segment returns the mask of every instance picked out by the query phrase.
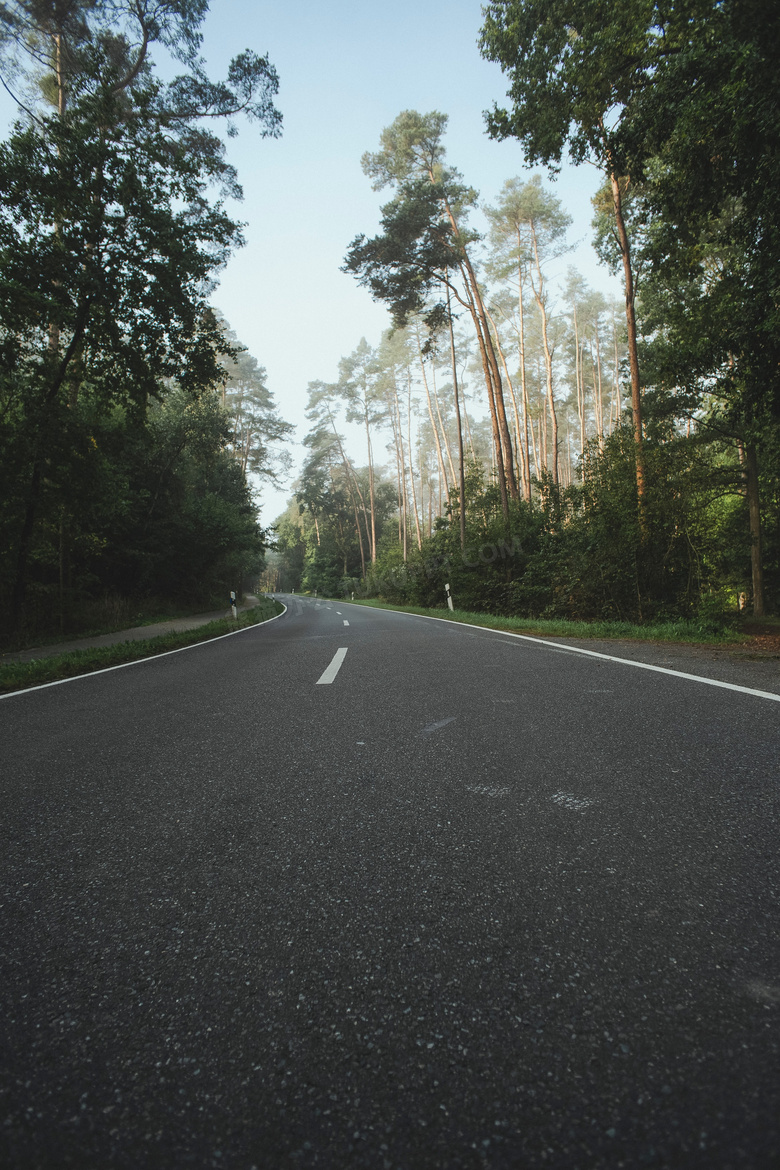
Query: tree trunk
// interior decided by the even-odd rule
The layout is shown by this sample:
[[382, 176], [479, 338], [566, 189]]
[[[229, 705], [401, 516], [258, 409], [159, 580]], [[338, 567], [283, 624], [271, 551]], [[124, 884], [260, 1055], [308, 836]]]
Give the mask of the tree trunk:
[[643, 525], [645, 482], [641, 394], [635, 310], [635, 295], [630, 246], [622, 208], [622, 196], [619, 179], [614, 170], [610, 170], [610, 179], [616, 223], [624, 273], [625, 296], [632, 403], [636, 466], [636, 480], [641, 524]]
[[[415, 333], [423, 383], [425, 388], [430, 422], [434, 437], [437, 453], [440, 476], [443, 481], [448, 505], [449, 503], [449, 493], [446, 482], [446, 475], [439, 432], [434, 419], [431, 402], [431, 398], [422, 351], [419, 341], [419, 334]], [[437, 413], [440, 417], [437, 397]]]
[[518, 408], [515, 393], [495, 320], [488, 310], [488, 317], [493, 330], [495, 345], [498, 351], [507, 384], [509, 388], [513, 409], [515, 425], [515, 431], [519, 460], [520, 481], [522, 485], [522, 494], [525, 499], [530, 499], [530, 492], [526, 490], [526, 468], [527, 453], [524, 449], [521, 433]]
[[509, 505], [507, 489], [507, 478], [503, 455], [498, 407], [495, 394], [495, 384], [486, 347], [484, 334], [471, 290], [467, 284], [467, 298], [466, 306], [470, 311], [476, 332], [484, 374], [493, 433], [494, 455], [503, 516], [507, 521], [509, 516]]
[[407, 368], [408, 385], [407, 390], [407, 442], [409, 457], [409, 470], [412, 493], [412, 500], [415, 524], [416, 538], [419, 551], [422, 547], [422, 543], [414, 474], [414, 466], [412, 454], [411, 419], [412, 415], [411, 400], [411, 388], [412, 384], [410, 372]]
[[459, 456], [459, 522], [461, 549], [465, 552], [466, 538], [466, 508], [463, 436], [460, 407], [453, 323], [449, 294], [448, 290], [447, 306], [448, 310], [452, 371], [457, 428]]
[[576, 295], [573, 306], [573, 322], [575, 337], [575, 376], [577, 395], [577, 402], [580, 430], [580, 455], [584, 459], [586, 436], [584, 390], [584, 383], [581, 383], [580, 370], [580, 349], [576, 299]]
[[[432, 385], [433, 399], [437, 417], [447, 459], [447, 463], [450, 470], [450, 482], [453, 488], [457, 480], [448, 432], [443, 419], [440, 400], [436, 381], [435, 368], [432, 371]], [[449, 491], [445, 475], [445, 493], [449, 504]]]
[[351, 464], [347, 457], [330, 408], [330, 404], [326, 401], [326, 407], [332, 431], [338, 445], [346, 475], [356, 519], [356, 525], [361, 557], [362, 577], [365, 578], [365, 554], [362, 534], [353, 487], [353, 483], [361, 503], [366, 529], [366, 537], [368, 541], [368, 520], [363, 495]]
[[526, 374], [523, 287], [523, 273], [520, 258], [522, 254], [522, 240], [520, 231], [518, 226], [516, 230], [518, 251], [518, 340], [521, 386], [521, 395], [523, 403], [523, 450], [525, 474], [525, 493], [527, 501], [531, 502], [531, 481], [529, 435], [528, 398]]
[[[543, 347], [545, 358], [547, 401], [552, 427], [552, 472], [553, 482], [557, 487], [558, 481], [558, 424], [553, 392], [553, 379], [552, 356], [549, 344], [548, 322], [544, 292], [544, 286], [538, 250], [536, 231], [533, 223], [530, 223], [531, 233], [537, 277], [537, 284], [531, 281], [535, 298], [541, 314]], [[547, 465], [546, 450], [546, 437], [547, 429], [545, 420], [545, 465]]]
[[370, 547], [372, 564], [376, 562], [376, 523], [374, 481], [372, 450], [367, 405], [366, 407], [364, 418], [367, 441], [368, 464], [369, 480], [369, 499], [370, 509], [371, 531]]
[[599, 387], [597, 380], [597, 369], [596, 364], [593, 360], [593, 355], [591, 352], [591, 372], [593, 388], [596, 419], [597, 435], [599, 450], [603, 450], [603, 405], [600, 400]]
[[391, 404], [391, 423], [393, 434], [396, 465], [398, 516], [398, 535], [399, 545], [404, 546], [404, 501], [403, 497], [404, 491], [402, 484], [402, 463], [400, 451], [398, 430], [400, 426], [400, 420], [398, 406], [397, 390], [394, 385], [394, 392], [395, 402]]
[[395, 381], [393, 385], [394, 398], [394, 430], [397, 425], [397, 457], [399, 461], [399, 532], [403, 561], [406, 562], [408, 557], [408, 498], [406, 482], [406, 462], [404, 449], [400, 405]]
[[596, 324], [595, 341], [598, 396], [599, 406], [600, 427], [601, 433], [600, 446], [603, 451], [604, 443], [603, 404], [603, 394], [599, 331], [599, 323], [597, 317]]
[[514, 467], [513, 448], [503, 395], [501, 375], [490, 331], [488, 315], [484, 305], [476, 276], [467, 257], [465, 261], [473, 289], [475, 304], [479, 319], [479, 325], [487, 360], [489, 375], [493, 385], [493, 391], [498, 414], [499, 432], [503, 449], [502, 454], [502, 464], [505, 470], [507, 484], [511, 497], [517, 501], [519, 494]]
[[620, 373], [618, 347], [617, 330], [613, 312], [613, 330], [614, 352], [614, 374], [615, 400], [615, 426], [619, 425], [622, 413], [622, 405], [620, 389]]
[[464, 395], [463, 408], [463, 416], [466, 426], [466, 432], [472, 459], [475, 464], [477, 463], [477, 458], [474, 446], [472, 433], [471, 431], [470, 422], [465, 402], [465, 397]]
[[[508, 519], [509, 512], [508, 508], [507, 487], [513, 499], [518, 499], [518, 490], [514, 472], [513, 451], [503, 398], [500, 372], [491, 339], [488, 321], [477, 278], [461, 238], [460, 230], [453, 212], [445, 196], [443, 203], [452, 231], [467, 298], [465, 305], [470, 311], [476, 330], [487, 388], [491, 416], [495, 415], [494, 421], [498, 445], [497, 455], [503, 515]], [[435, 176], [429, 171], [431, 182], [436, 182]]]
[[751, 562], [753, 597], [753, 615], [762, 618], [765, 614], [765, 601], [763, 563], [763, 550], [757, 452], [754, 444], [748, 442], [744, 447], [743, 473], [748, 504], [751, 541]]

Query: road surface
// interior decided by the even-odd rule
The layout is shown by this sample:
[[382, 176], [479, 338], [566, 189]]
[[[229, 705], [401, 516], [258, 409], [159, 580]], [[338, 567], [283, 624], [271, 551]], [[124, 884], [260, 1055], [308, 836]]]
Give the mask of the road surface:
[[3, 799], [0, 1162], [4, 1168], [388, 1168], [681, 1167], [762, 1169], [780, 1166], [780, 965], [777, 824], [780, 702], [488, 631], [344, 604], [286, 597], [287, 615], [234, 636], [126, 667], [0, 700]]

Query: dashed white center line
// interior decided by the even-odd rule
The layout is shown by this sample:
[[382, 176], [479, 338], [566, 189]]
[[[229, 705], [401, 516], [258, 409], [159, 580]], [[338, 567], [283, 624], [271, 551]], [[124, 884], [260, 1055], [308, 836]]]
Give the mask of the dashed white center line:
[[337, 675], [347, 653], [347, 648], [339, 648], [336, 652], [331, 662], [321, 676], [317, 681], [317, 685], [324, 684], [329, 684], [333, 682]]
[[343, 620], [343, 625], [347, 628], [350, 624], [348, 620], [344, 619]]

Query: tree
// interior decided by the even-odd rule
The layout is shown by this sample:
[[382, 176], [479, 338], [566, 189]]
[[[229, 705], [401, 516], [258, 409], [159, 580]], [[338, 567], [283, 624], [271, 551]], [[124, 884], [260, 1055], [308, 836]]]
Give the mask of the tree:
[[150, 406], [146, 424], [130, 459], [119, 454], [118, 461], [128, 477], [129, 497], [124, 516], [117, 518], [102, 534], [111, 547], [106, 568], [116, 576], [113, 585], [186, 601], [204, 600], [223, 593], [226, 581], [232, 580], [238, 589], [261, 569], [265, 535], [260, 529], [247, 482], [228, 447], [230, 430], [216, 393], [195, 396], [178, 388]]
[[361, 577], [365, 577], [365, 550], [358, 506], [359, 501], [365, 525], [366, 543], [370, 544], [369, 520], [361, 487], [351, 462], [345, 451], [343, 438], [336, 428], [335, 410], [338, 387], [318, 381], [309, 383], [308, 392], [307, 418], [315, 424], [315, 432], [324, 430], [331, 436], [336, 445], [344, 472], [347, 488], [353, 509], [361, 563]]
[[281, 419], [276, 409], [273, 395], [268, 387], [266, 371], [239, 341], [224, 319], [218, 315], [230, 352], [222, 357], [221, 366], [223, 371], [222, 404], [230, 417], [232, 427], [231, 448], [244, 476], [249, 473], [259, 478], [278, 482], [279, 473], [289, 471], [290, 457], [287, 451], [276, 448], [295, 428]]
[[375, 190], [391, 185], [397, 195], [382, 210], [382, 234], [368, 241], [362, 234], [352, 242], [344, 266], [379, 299], [389, 304], [395, 325], [403, 326], [412, 313], [422, 313], [429, 329], [435, 331], [449, 322], [448, 294], [470, 313], [477, 336], [494, 431], [503, 511], [508, 517], [508, 494], [517, 498], [513, 451], [503, 396], [501, 377], [479, 281], [468, 249], [477, 237], [465, 224], [468, 209], [476, 202], [476, 192], [462, 183], [460, 173], [446, 165], [442, 139], [448, 118], [437, 111], [422, 115], [415, 111], [404, 111], [382, 132], [379, 152], [363, 155], [362, 168], [374, 181]]
[[745, 483], [751, 539], [753, 612], [760, 617], [766, 607], [764, 569], [771, 548], [762, 530], [763, 492], [768, 504], [778, 494], [777, 455], [780, 436], [780, 298], [777, 275], [780, 264], [780, 132], [775, 98], [780, 80], [780, 12], [765, 0], [696, 0], [686, 6], [685, 19], [673, 9], [664, 14], [660, 32], [676, 50], [659, 60], [653, 87], [644, 90], [623, 130], [624, 150], [642, 183], [641, 214], [648, 226], [641, 250], [648, 269], [644, 303], [655, 333], [650, 358], [662, 398], [672, 387], [678, 404], [713, 436], [730, 436]]
[[[198, 55], [205, 0], [116, 0], [19, 0], [0, 6], [3, 51], [38, 89], [39, 98], [20, 104], [21, 116], [8, 140], [0, 149], [0, 378], [11, 425], [10, 440], [25, 452], [12, 541], [17, 556], [9, 606], [19, 625], [44, 476], [68, 411], [85, 391], [104, 404], [133, 403], [137, 411], [171, 378], [190, 393], [216, 383], [224, 344], [205, 300], [214, 271], [241, 240], [240, 229], [218, 202], [209, 203], [209, 188], [215, 183], [236, 196], [241, 193], [220, 141], [204, 120], [229, 119], [240, 113], [260, 123], [262, 134], [277, 135], [281, 121], [272, 101], [278, 82], [269, 61], [247, 51], [232, 62], [226, 82], [210, 83]], [[166, 84], [154, 75], [148, 54], [155, 43], [184, 65], [184, 72]]]
[[347, 403], [347, 421], [356, 422], [363, 426], [366, 438], [369, 483], [370, 539], [370, 554], [372, 562], [376, 560], [377, 550], [377, 524], [372, 429], [383, 419], [385, 412], [377, 384], [379, 370], [375, 353], [363, 337], [354, 352], [339, 363], [339, 374], [338, 391]]
[[480, 44], [483, 56], [499, 64], [510, 79], [510, 109], [494, 108], [487, 116], [488, 133], [495, 138], [518, 137], [530, 164], [540, 162], [557, 168], [567, 147], [574, 162], [590, 161], [596, 164], [608, 178], [623, 267], [636, 460], [636, 481], [641, 510], [645, 487], [641, 395], [632, 257], [623, 211], [624, 195], [631, 180], [628, 159], [620, 132], [638, 95], [654, 83], [657, 65], [673, 48], [664, 37], [653, 0], [627, 0], [619, 8], [587, 0], [494, 0], [486, 6]]
[[540, 176], [535, 175], [526, 184], [517, 179], [508, 180], [504, 185], [497, 206], [487, 209], [494, 246], [503, 252], [504, 264], [511, 262], [517, 268], [520, 303], [522, 316], [522, 283], [526, 274], [540, 314], [545, 362], [547, 401], [552, 425], [552, 448], [551, 471], [553, 482], [557, 485], [559, 476], [558, 425], [553, 386], [553, 354], [550, 337], [548, 303], [549, 299], [543, 268], [544, 263], [561, 255], [566, 248], [562, 240], [572, 220], [563, 210], [559, 201], [550, 193], [543, 190]]

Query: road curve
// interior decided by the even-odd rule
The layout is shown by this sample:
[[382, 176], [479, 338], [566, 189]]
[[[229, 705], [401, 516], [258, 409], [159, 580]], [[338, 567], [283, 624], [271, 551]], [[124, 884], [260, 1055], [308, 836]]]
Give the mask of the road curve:
[[289, 612], [277, 621], [172, 656], [14, 696], [0, 704], [0, 761], [4, 809], [1, 915], [0, 1165], [10, 1168], [99, 1167], [345, 1168], [580, 1167], [776, 1168], [780, 1163], [780, 948], [778, 926], [778, 704], [758, 697], [476, 629], [334, 602], [283, 596]]

